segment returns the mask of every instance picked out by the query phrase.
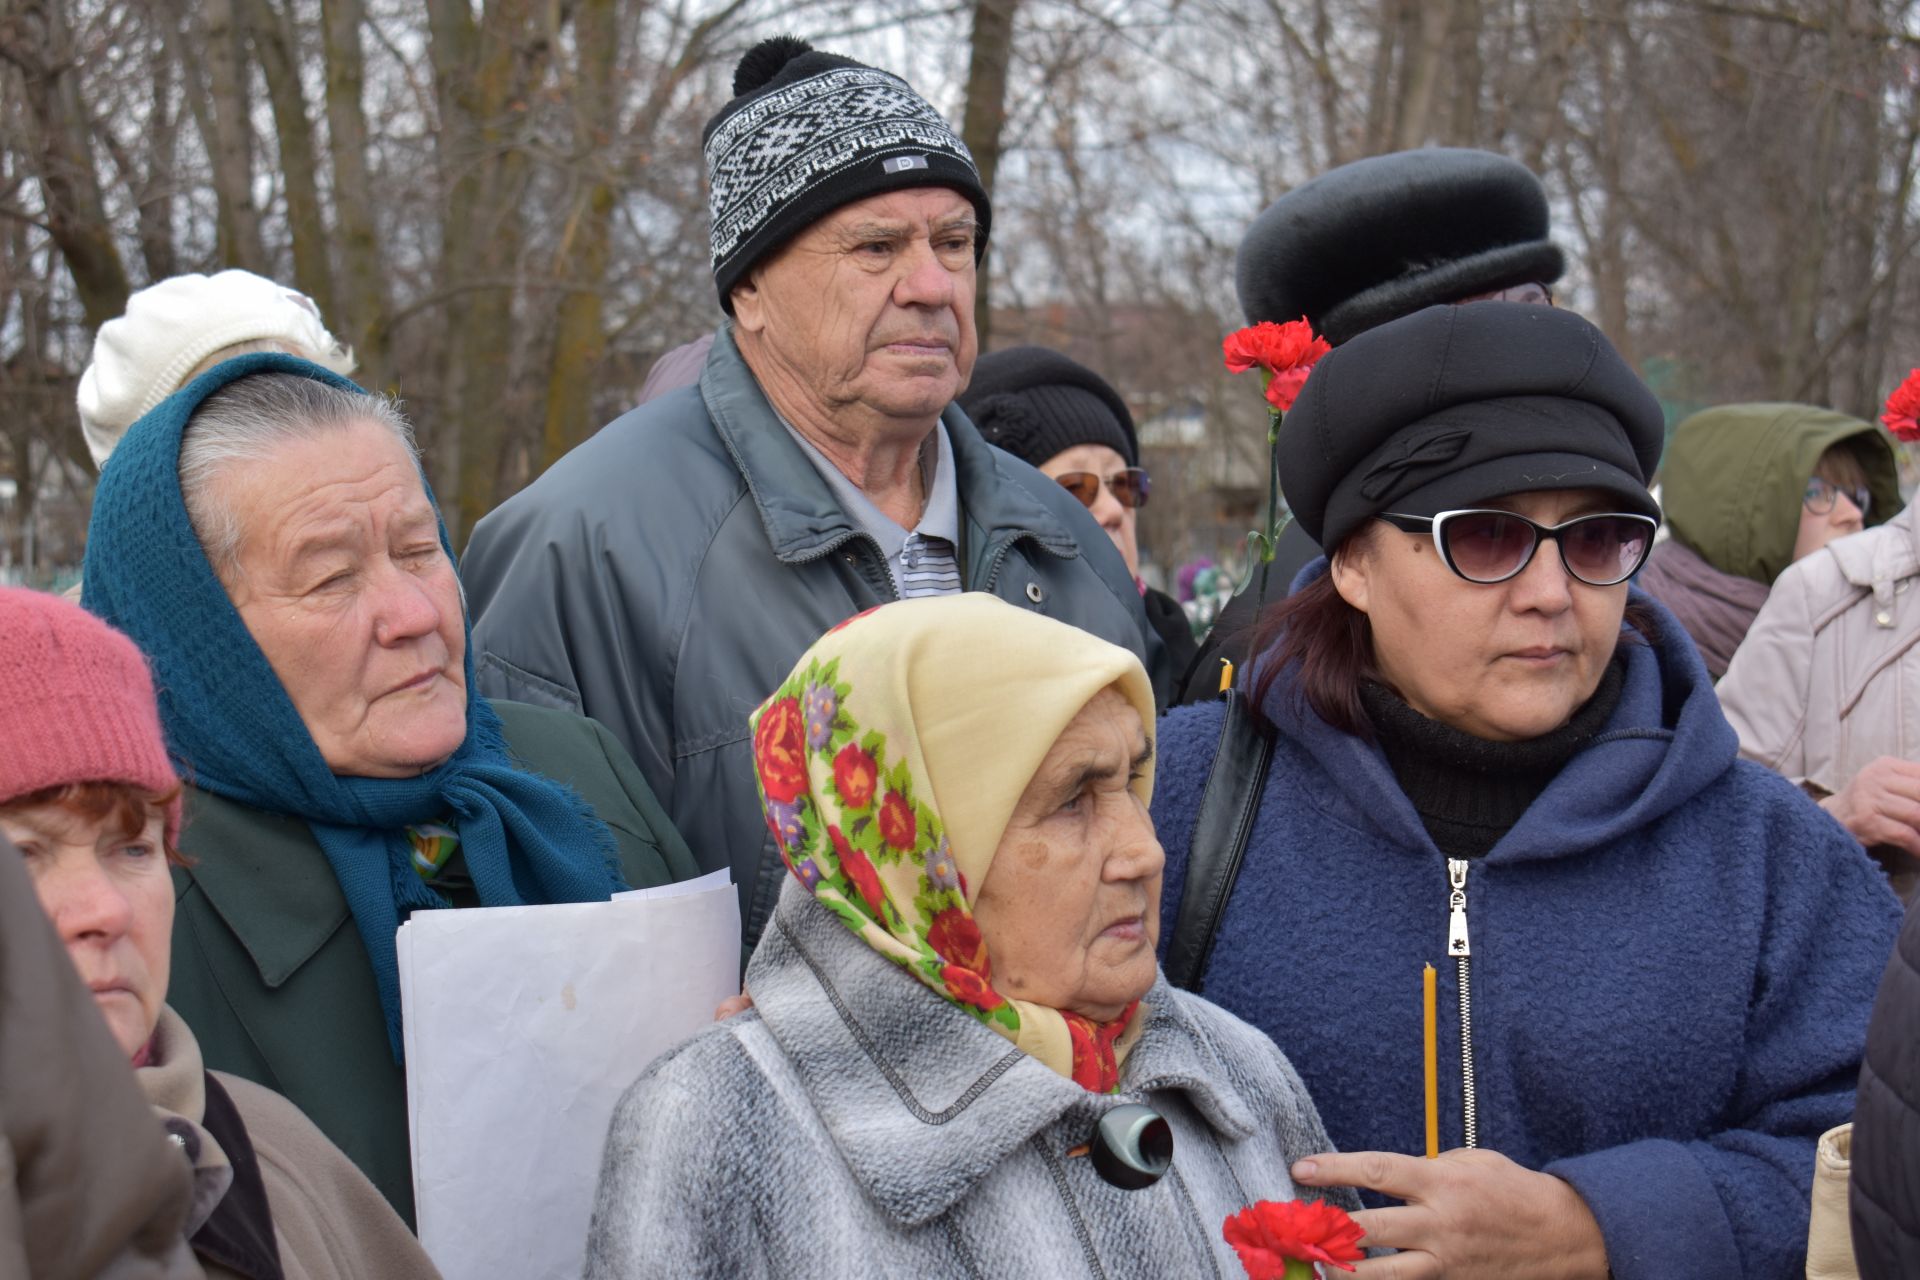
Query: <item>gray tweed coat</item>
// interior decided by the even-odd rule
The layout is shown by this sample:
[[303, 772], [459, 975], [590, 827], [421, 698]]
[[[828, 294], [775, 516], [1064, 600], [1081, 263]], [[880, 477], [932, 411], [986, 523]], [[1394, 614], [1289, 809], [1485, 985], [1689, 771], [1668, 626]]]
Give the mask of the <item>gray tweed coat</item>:
[[[1199, 998], [1158, 983], [1147, 998], [1149, 1022], [1126, 1061], [1118, 1095], [1094, 1096], [1025, 1054], [875, 953], [791, 881], [747, 973], [756, 1009], [708, 1029], [651, 1065], [625, 1096], [612, 1122], [591, 1229], [586, 1274], [592, 1280], [638, 1277], [1233, 1277], [1243, 1274], [1220, 1232], [1225, 1218], [1253, 1200], [1294, 1198], [1290, 1161], [1330, 1147], [1317, 1114], [1292, 1066], [1266, 1036]], [[1104, 1110], [1123, 1101], [1145, 1101], [1166, 1116], [1175, 1131], [1174, 1171], [1149, 1189], [1128, 1193], [1102, 1182], [1079, 1149]]]

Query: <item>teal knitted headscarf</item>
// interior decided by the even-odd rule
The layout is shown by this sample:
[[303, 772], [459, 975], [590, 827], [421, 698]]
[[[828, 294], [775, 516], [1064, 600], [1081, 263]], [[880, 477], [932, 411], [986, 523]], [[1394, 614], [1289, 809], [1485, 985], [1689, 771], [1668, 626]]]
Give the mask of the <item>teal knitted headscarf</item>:
[[[180, 488], [178, 463], [183, 433], [196, 408], [223, 385], [259, 372], [292, 373], [358, 392], [358, 386], [316, 365], [284, 354], [243, 356], [216, 366], [134, 423], [104, 470], [95, 497], [84, 567], [83, 605], [134, 639], [152, 665], [167, 744], [178, 768], [196, 786], [257, 809], [304, 818], [311, 826], [343, 891], [375, 972], [396, 1062], [402, 1045], [395, 933], [408, 911], [450, 905], [415, 874], [404, 827], [454, 817], [468, 870], [484, 906], [600, 900], [622, 887], [612, 833], [569, 788], [518, 767], [510, 759], [495, 711], [476, 691], [471, 637], [466, 647], [467, 734], [452, 758], [421, 776], [399, 779], [339, 776], [328, 767], [272, 668], [227, 596], [191, 526]], [[220, 858], [221, 850], [201, 850], [201, 858]], [[443, 523], [440, 540], [452, 557]]]

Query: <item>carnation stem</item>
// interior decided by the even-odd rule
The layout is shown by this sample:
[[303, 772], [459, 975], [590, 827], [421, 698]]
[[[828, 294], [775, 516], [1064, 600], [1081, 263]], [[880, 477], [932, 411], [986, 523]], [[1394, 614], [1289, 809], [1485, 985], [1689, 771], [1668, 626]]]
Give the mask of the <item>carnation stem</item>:
[[1319, 1274], [1314, 1264], [1300, 1259], [1288, 1258], [1280, 1280], [1317, 1280]]

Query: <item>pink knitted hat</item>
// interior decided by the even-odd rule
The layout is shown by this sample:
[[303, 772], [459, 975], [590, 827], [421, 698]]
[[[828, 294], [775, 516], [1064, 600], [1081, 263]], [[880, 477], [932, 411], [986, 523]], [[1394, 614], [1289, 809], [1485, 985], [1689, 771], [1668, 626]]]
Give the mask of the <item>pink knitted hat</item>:
[[[44, 789], [82, 782], [121, 782], [160, 794], [175, 788], [179, 783], [166, 751], [152, 682], [145, 659], [131, 640], [75, 604], [55, 596], [18, 588], [0, 588], [0, 805]], [[177, 838], [182, 814], [178, 798], [169, 806], [166, 831], [169, 844]]]

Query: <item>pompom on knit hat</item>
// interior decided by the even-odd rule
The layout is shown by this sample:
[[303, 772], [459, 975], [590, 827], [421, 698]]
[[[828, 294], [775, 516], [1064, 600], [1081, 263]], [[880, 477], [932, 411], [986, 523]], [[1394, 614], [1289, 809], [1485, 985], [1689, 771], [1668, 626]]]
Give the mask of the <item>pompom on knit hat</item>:
[[1006, 349], [981, 357], [975, 364], [970, 384], [958, 401], [986, 440], [1037, 468], [1065, 449], [1087, 444], [1104, 445], [1118, 453], [1130, 467], [1138, 464], [1137, 436], [1131, 413], [1117, 392], [1096, 373], [1059, 352], [1033, 344]]
[[841, 206], [888, 191], [927, 186], [950, 187], [969, 198], [977, 216], [976, 261], [984, 254], [990, 222], [989, 200], [969, 150], [946, 120], [901, 77], [813, 47], [790, 35], [761, 41], [740, 60], [733, 83], [735, 96], [707, 124], [703, 136], [711, 220], [711, 262], [721, 306], [731, 315], [730, 291], [755, 264], [792, 237]]
[[271, 342], [345, 377], [355, 369], [354, 357], [326, 328], [313, 301], [297, 291], [250, 272], [233, 268], [212, 275], [188, 274], [170, 277], [130, 296], [125, 314], [102, 325], [96, 336], [91, 362], [81, 375], [77, 398], [82, 430], [97, 467], [102, 467], [131, 424], [184, 386], [189, 374], [211, 355], [238, 343]]
[[[79, 606], [62, 598], [21, 588], [0, 588], [0, 805], [51, 788], [86, 782], [126, 783], [157, 795], [176, 790], [179, 782], [167, 754], [148, 665], [134, 642]], [[182, 808], [177, 794], [167, 809], [166, 832], [169, 845], [177, 840]]]
[[1255, 220], [1238, 247], [1236, 290], [1249, 323], [1290, 321], [1303, 316], [1335, 347], [1375, 326], [1424, 308], [1531, 282], [1550, 285], [1565, 272], [1564, 255], [1549, 239], [1549, 209], [1541, 181], [1520, 163], [1491, 152], [1461, 148], [1425, 148], [1362, 159], [1333, 169], [1282, 195]]

